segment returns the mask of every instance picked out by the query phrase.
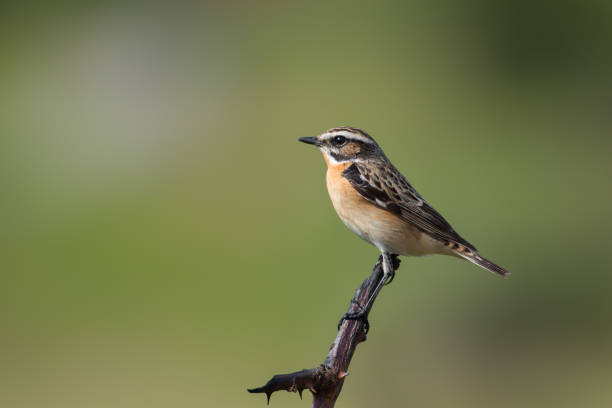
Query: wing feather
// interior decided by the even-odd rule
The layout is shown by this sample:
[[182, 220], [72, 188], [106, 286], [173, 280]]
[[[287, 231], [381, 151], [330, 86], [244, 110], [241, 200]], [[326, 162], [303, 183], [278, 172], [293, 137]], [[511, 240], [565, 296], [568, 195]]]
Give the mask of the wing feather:
[[371, 165], [365, 166], [358, 163], [354, 163], [343, 172], [343, 176], [347, 179], [360, 195], [375, 205], [396, 215], [406, 222], [414, 225], [434, 238], [446, 242], [456, 242], [476, 251], [475, 247], [460, 236], [443, 217], [420, 196], [399, 171], [389, 163], [382, 165]]

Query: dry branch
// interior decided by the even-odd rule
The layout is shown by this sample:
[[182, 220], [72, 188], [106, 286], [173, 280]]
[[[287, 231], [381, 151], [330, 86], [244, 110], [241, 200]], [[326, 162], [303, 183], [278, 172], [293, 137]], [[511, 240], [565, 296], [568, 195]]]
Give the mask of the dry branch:
[[[304, 388], [310, 390], [313, 395], [313, 408], [329, 408], [333, 407], [341, 391], [345, 377], [348, 373], [348, 368], [358, 343], [366, 340], [367, 323], [360, 320], [343, 320], [336, 338], [323, 364], [318, 367], [288, 374], [276, 375], [262, 387], [247, 390], [252, 393], [266, 393], [268, 404], [271, 394], [276, 391], [283, 390], [291, 392], [298, 392], [301, 399]], [[354, 314], [360, 310], [360, 305], [365, 305], [374, 292], [378, 284], [384, 276], [382, 268], [382, 257], [380, 257], [375, 265], [372, 273], [355, 293], [351, 301], [347, 314]], [[394, 270], [399, 267], [399, 260], [396, 256], [392, 256]]]

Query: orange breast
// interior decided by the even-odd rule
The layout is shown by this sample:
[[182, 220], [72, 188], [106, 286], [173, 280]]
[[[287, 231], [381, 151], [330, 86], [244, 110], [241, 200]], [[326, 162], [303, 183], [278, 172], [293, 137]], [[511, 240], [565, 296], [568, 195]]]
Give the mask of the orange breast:
[[404, 255], [423, 255], [433, 253], [440, 253], [440, 244], [394, 214], [371, 203], [361, 196], [352, 186], [347, 179], [343, 177], [342, 172], [352, 163], [342, 163], [334, 165], [327, 160], [328, 164], [327, 179], [327, 187], [333, 206], [345, 225], [363, 239], [381, 249], [392, 253]]

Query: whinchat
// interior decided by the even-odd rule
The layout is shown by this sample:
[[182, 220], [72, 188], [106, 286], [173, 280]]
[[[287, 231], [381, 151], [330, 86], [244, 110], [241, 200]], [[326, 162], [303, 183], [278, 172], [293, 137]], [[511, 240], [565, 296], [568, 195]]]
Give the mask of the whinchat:
[[430, 254], [438, 254], [449, 255], [465, 259], [483, 268], [506, 277], [508, 271], [481, 256], [473, 245], [460, 236], [442, 216], [422, 198], [406, 179], [392, 164], [379, 146], [369, 134], [362, 130], [351, 127], [338, 127], [331, 129], [316, 137], [302, 137], [299, 141], [316, 146], [323, 154], [327, 167], [327, 188], [334, 208], [345, 225], [360, 237], [378, 248], [382, 254], [384, 276], [381, 283], [389, 282], [395, 272], [390, 257], [398, 255], [420, 256]]

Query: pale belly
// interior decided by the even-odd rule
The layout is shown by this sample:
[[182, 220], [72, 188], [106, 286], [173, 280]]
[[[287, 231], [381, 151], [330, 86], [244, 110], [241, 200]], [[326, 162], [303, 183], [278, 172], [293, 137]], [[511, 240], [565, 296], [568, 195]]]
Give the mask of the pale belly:
[[404, 255], [418, 256], [436, 253], [445, 253], [446, 249], [441, 243], [426, 235], [410, 224], [405, 222], [395, 215], [372, 204], [359, 195], [345, 179], [335, 179], [334, 183], [330, 183], [330, 176], [328, 173], [328, 190], [331, 200], [336, 211], [345, 225], [363, 239], [382, 250], [395, 254]]

